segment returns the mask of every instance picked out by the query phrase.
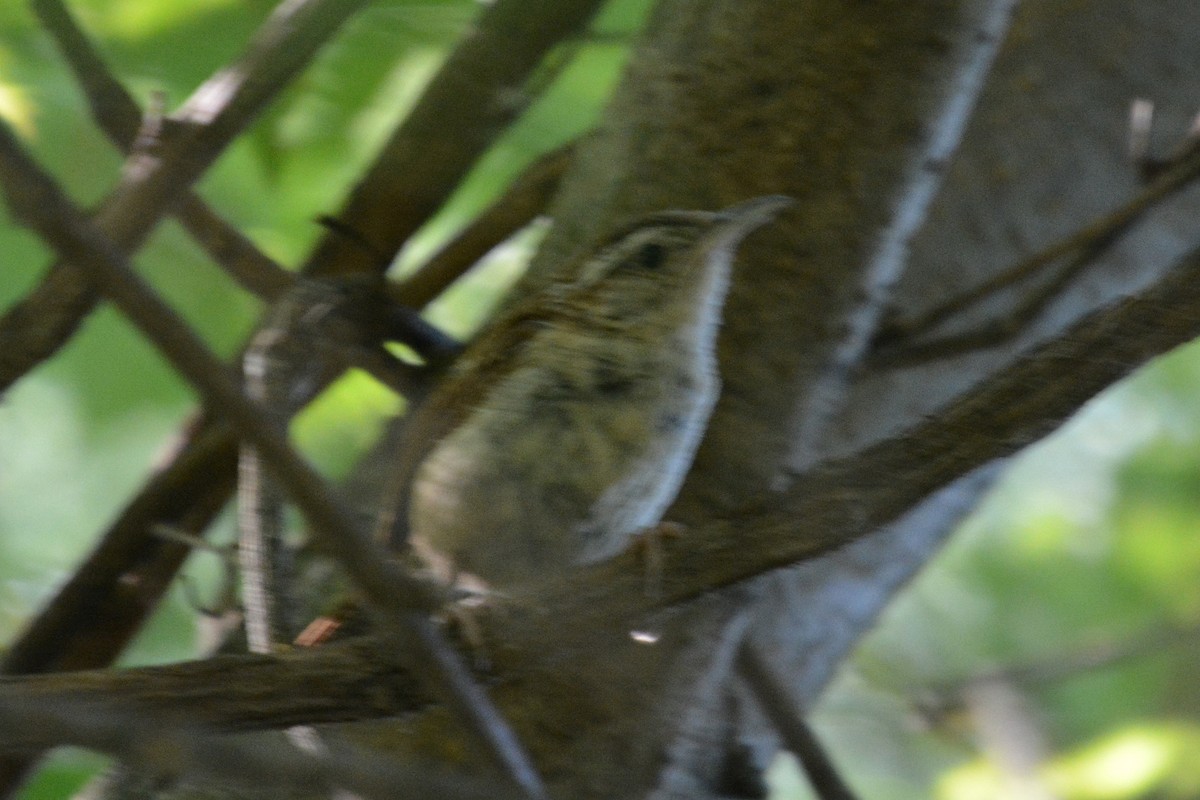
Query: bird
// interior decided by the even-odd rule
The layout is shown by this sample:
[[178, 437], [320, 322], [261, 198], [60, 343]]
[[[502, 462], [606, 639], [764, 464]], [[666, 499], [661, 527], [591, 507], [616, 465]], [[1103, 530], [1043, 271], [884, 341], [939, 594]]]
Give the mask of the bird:
[[554, 282], [511, 307], [470, 344], [409, 420], [387, 499], [391, 509], [382, 533], [393, 548], [406, 549], [447, 582], [466, 576], [499, 591], [542, 576], [613, 557], [660, 523], [688, 472], [720, 392], [716, 345], [736, 249], [745, 237], [774, 218], [792, 200], [774, 195], [755, 198], [719, 211], [671, 210], [649, 214], [622, 226], [566, 273], [574, 277]]

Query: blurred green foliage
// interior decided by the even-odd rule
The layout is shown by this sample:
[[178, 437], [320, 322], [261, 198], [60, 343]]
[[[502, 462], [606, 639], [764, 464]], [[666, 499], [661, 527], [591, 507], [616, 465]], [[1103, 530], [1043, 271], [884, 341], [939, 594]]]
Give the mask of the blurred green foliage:
[[[1089, 404], [1062, 430], [1022, 455], [935, 562], [897, 599], [842, 672], [816, 711], [816, 723], [865, 797], [989, 800], [1053, 797], [1081, 800], [1195, 797], [1200, 789], [1200, 696], [1193, 678], [1200, 653], [1200, 411], [1192, 396], [1200, 380], [1200, 346], [1192, 345], [1168, 354]], [[1007, 714], [1023, 719], [1041, 741], [1032, 743], [1041, 760], [1033, 785], [1015, 780], [1010, 743], [985, 735], [988, 720]], [[1000, 707], [980, 701], [979, 689], [1000, 685], [1009, 697]], [[797, 781], [793, 768], [781, 767], [781, 784]], [[1009, 722], [1008, 730], [1029, 745], [1032, 737]], [[801, 787], [792, 796], [809, 797]]]
[[[87, 552], [98, 534], [135, 492], [194, 405], [192, 393], [115, 312], [102, 306], [63, 352], [15, 386], [0, 406], [0, 641], [9, 641]], [[313, 220], [336, 210], [383, 140], [408, 109], [480, 6], [475, 0], [386, 1], [377, 2], [347, 25], [314, 63], [224, 155], [198, 186], [202, 196], [270, 255], [286, 265], [296, 265], [323, 231]], [[116, 75], [144, 106], [162, 96], [168, 110], [183, 102], [205, 78], [235, 57], [276, 3], [262, 0], [72, 0], [68, 3]], [[626, 55], [625, 44], [644, 19], [647, 0], [618, 0], [605, 9], [590, 35], [563, 47], [543, 95], [477, 167], [449, 205], [408, 248], [401, 268], [416, 263], [490, 201], [534, 158], [584, 131], [593, 123]], [[122, 160], [88, 118], [87, 106], [58, 52], [25, 3], [0, 3], [0, 112], [79, 203], [92, 206], [116, 184]], [[175, 223], [162, 224], [135, 260], [138, 268], [220, 354], [233, 357], [255, 322], [261, 306], [220, 273]], [[294, 429], [301, 446], [329, 475], [342, 476], [398, 404], [391, 394], [362, 374], [351, 374], [299, 417]], [[198, 633], [194, 603], [212, 603], [225, 576], [217, 556], [202, 554], [190, 562], [186, 574], [124, 659], [129, 663], [167, 662], [194, 655]], [[518, 272], [536, 235], [527, 235], [501, 250], [430, 313], [457, 335], [465, 335]], [[0, 308], [9, 306], [36, 284], [50, 262], [49, 251], [0, 210]], [[67, 749], [24, 792], [27, 798], [65, 797], [98, 766], [98, 759]], [[230, 541], [233, 521], [225, 515], [215, 541]]]
[[[1200, 379], [1200, 351], [1193, 347], [1170, 355], [1092, 404], [1062, 432], [1025, 455], [939, 558], [900, 598], [842, 673], [816, 713], [816, 724], [864, 797], [959, 800], [1030, 796], [1005, 770], [1003, 745], [984, 739], [977, 687], [988, 678], [1004, 687], [1043, 741], [1039, 781], [1062, 798], [1194, 797], [1200, 790], [1198, 695], [1193, 679], [1200, 617], [1200, 407], [1192, 397]], [[191, 393], [113, 311], [103, 307], [64, 352], [16, 386], [0, 406], [0, 641], [8, 641], [86, 552], [97, 534], [139, 486], [193, 404]], [[384, 137], [415, 100], [479, 5], [471, 0], [419, 2], [378, 2], [347, 27], [296, 84], [227, 152], [199, 186], [203, 196], [270, 254], [288, 266], [300, 261], [320, 233], [315, 217], [335, 210]], [[120, 78], [144, 104], [160, 92], [172, 108], [237, 53], [274, 4], [260, 0], [75, 0], [70, 5]], [[532, 159], [592, 125], [623, 63], [629, 37], [643, 22], [650, 0], [611, 0], [589, 36], [556, 54], [547, 92], [480, 163], [450, 204], [404, 252], [398, 270], [417, 263], [490, 200]], [[115, 184], [121, 161], [87, 116], [86, 106], [51, 42], [23, 3], [0, 3], [0, 111], [80, 203], [94, 204]], [[219, 273], [174, 223], [166, 223], [136, 258], [139, 268], [222, 355], [232, 356], [255, 321], [260, 306]], [[397, 404], [390, 394], [364, 376], [353, 373], [302, 415], [294, 430], [303, 447], [332, 475], [342, 475]], [[186, 658], [195, 652], [194, 594], [208, 602], [224, 578], [218, 558], [200, 555], [126, 658], [133, 664]], [[463, 335], [518, 273], [537, 230], [504, 248], [430, 312], [439, 323]], [[0, 306], [8, 306], [34, 285], [50, 261], [45, 247], [0, 215]], [[68, 749], [25, 791], [29, 800], [67, 796], [102, 761]], [[811, 796], [785, 758], [774, 772], [778, 797]], [[233, 535], [227, 518], [218, 541]]]

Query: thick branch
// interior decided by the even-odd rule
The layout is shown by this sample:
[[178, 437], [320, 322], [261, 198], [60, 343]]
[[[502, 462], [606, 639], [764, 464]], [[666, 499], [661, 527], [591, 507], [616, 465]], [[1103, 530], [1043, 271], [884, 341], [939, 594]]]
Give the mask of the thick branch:
[[519, 796], [504, 785], [434, 767], [407, 763], [361, 750], [339, 749], [336, 754], [307, 753], [276, 737], [244, 736], [233, 740], [212, 734], [190, 723], [180, 724], [172, 716], [150, 718], [132, 714], [107, 702], [39, 702], [24, 698], [7, 698], [0, 703], [0, 745], [5, 748], [42, 749], [61, 744], [73, 744], [108, 753], [151, 776], [262, 789], [268, 785], [276, 796], [296, 796], [322, 790], [325, 796], [336, 795], [340, 789], [349, 789], [365, 797], [427, 796], [463, 799]]
[[378, 640], [357, 640], [270, 656], [248, 655], [224, 656], [166, 666], [0, 678], [0, 706], [22, 698], [51, 704], [73, 701], [104, 701], [129, 710], [166, 713], [223, 731], [281, 729], [292, 725], [379, 718], [413, 712], [428, 705], [429, 700], [414, 674], [381, 655]]
[[342, 235], [326, 235], [306, 263], [306, 271], [346, 273], [381, 269], [377, 254], [391, 254], [439, 208], [483, 152], [492, 144], [496, 135], [522, 113], [531, 99], [522, 86], [551, 47], [582, 28], [601, 4], [601, 0], [559, 0], [553, 3], [532, 4], [521, 0], [499, 0], [485, 9], [427, 88], [417, 105], [394, 133], [366, 176], [358, 183], [338, 217], [371, 246], [364, 247]]
[[[1096, 262], [1118, 241], [1163, 203], [1195, 182], [1200, 173], [1200, 144], [1193, 143], [1168, 165], [1141, 191], [1120, 206], [961, 294], [957, 295], [909, 320], [897, 320], [881, 329], [871, 359], [889, 368], [901, 367], [993, 346], [1013, 337], [1051, 301], [1076, 274]], [[924, 337], [956, 315], [1036, 275], [1057, 261], [1070, 258], [1053, 278], [1019, 305], [991, 324], [968, 332], [930, 338]]]
[[352, 517], [312, 468], [295, 453], [283, 434], [267, 424], [261, 410], [244, 397], [225, 368], [140, 278], [129, 269], [122, 254], [70, 205], [54, 184], [23, 154], [10, 130], [0, 123], [0, 171], [14, 216], [27, 222], [67, 257], [89, 265], [91, 279], [203, 395], [211, 409], [218, 409], [245, 440], [256, 448], [331, 552], [335, 554], [376, 609], [384, 613], [384, 624], [395, 630], [410, 656], [421, 666], [421, 672], [485, 746], [487, 754], [533, 798], [544, 794], [537, 776], [510, 730], [454, 653], [421, 612], [430, 607], [431, 598], [425, 587], [398, 570], [376, 545], [360, 533]]

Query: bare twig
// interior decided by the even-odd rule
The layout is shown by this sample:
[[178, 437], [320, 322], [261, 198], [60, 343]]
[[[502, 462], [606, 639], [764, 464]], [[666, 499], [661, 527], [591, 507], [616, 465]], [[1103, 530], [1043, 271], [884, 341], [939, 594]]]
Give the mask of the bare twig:
[[269, 302], [282, 295], [293, 281], [293, 275], [260, 250], [257, 245], [203, 201], [198, 194], [188, 193], [181, 201], [175, 213], [184, 228], [216, 264], [220, 265], [242, 288]]
[[893, 369], [913, 366], [931, 361], [945, 359], [997, 346], [1011, 340], [1025, 330], [1027, 325], [1043, 311], [1077, 275], [1098, 259], [1128, 229], [1120, 228], [1085, 245], [1047, 282], [1025, 297], [1019, 306], [990, 322], [963, 332], [925, 340], [910, 341], [878, 351], [872, 356], [871, 364]]
[[[131, 252], [137, 249], [154, 227], [237, 134], [246, 127], [261, 110], [306, 64], [343, 21], [365, 4], [365, 0], [302, 0], [281, 5], [256, 35], [242, 58], [203, 84], [171, 120], [173, 133], [162, 141], [156, 152], [138, 152], [127, 161], [122, 182], [101, 205], [93, 220], [98, 230], [120, 248]], [[0, 319], [0, 390], [55, 352], [70, 337], [95, 303], [95, 295], [75, 264], [57, 263], [39, 286]]]
[[256, 447], [326, 545], [353, 576], [357, 585], [385, 615], [384, 623], [398, 627], [403, 640], [441, 696], [469, 725], [469, 729], [485, 743], [489, 755], [530, 797], [544, 796], [540, 781], [512, 732], [456, 655], [421, 611], [437, 603], [426, 587], [399, 571], [357, 528], [350, 515], [317, 474], [296, 454], [282, 434], [267, 424], [257, 407], [242, 395], [226, 369], [140, 278], [129, 269], [122, 253], [100, 234], [25, 155], [8, 127], [0, 123], [0, 171], [14, 216], [25, 221], [68, 258], [90, 265], [89, 277], [203, 395], [210, 408], [219, 409], [246, 440]]
[[[1200, 141], [1193, 141], [1178, 157], [1176, 161], [1127, 203], [970, 290], [943, 303], [908, 321], [897, 321], [885, 327], [876, 340], [873, 361], [883, 366], [898, 367], [978, 349], [1001, 342], [1022, 330], [1023, 324], [1037, 315], [1072, 277], [1097, 258], [1152, 210], [1200, 176]], [[980, 330], [923, 341], [918, 340], [951, 318], [1002, 290], [1009, 288], [1032, 276], [1048, 265], [1069, 255], [1070, 261], [1048, 286], [1019, 308], [1007, 314], [1009, 318]]]
[[544, 155], [517, 177], [502, 197], [478, 215], [452, 240], [412, 274], [399, 281], [391, 290], [392, 296], [400, 303], [415, 308], [425, 306], [481, 259], [488, 251], [543, 212], [571, 158], [575, 146], [571, 144]]
[[305, 271], [353, 273], [382, 269], [376, 253], [393, 254], [440, 207], [501, 130], [519, 116], [533, 98], [524, 85], [550, 48], [579, 30], [602, 4], [600, 0], [562, 0], [547, 4], [530, 4], [521, 0], [498, 0], [483, 11], [424, 92], [412, 112], [396, 130], [368, 172], [356, 186], [337, 217], [369, 244], [368, 248], [339, 235], [326, 235], [308, 259]]
[[820, 800], [855, 800], [856, 796], [846, 784], [821, 743], [805, 719], [803, 710], [791, 695], [785, 684], [750, 641], [745, 640], [738, 654], [738, 669], [755, 695], [760, 709], [767, 717], [780, 736], [786, 748], [797, 758], [804, 770], [815, 793]]
[[142, 115], [135, 101], [112, 75], [101, 57], [61, 0], [31, 0], [30, 5], [43, 27], [57, 43], [60, 53], [69, 65], [88, 102], [93, 118], [105, 133], [123, 152], [127, 152], [141, 125]]

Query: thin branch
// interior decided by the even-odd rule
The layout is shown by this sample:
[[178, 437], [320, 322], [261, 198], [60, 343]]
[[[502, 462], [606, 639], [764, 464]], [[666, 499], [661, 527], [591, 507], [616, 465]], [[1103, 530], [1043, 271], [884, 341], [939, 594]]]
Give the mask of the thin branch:
[[0, 747], [11, 750], [41, 748], [72, 744], [107, 753], [155, 777], [188, 782], [205, 781], [260, 789], [266, 784], [279, 796], [309, 795], [315, 790], [343, 788], [377, 799], [411, 796], [461, 798], [519, 797], [515, 792], [496, 782], [450, 772], [442, 768], [407, 763], [359, 749], [343, 748], [324, 756], [304, 752], [271, 735], [243, 736], [233, 739], [211, 733], [175, 717], [154, 717], [132, 714], [107, 702], [48, 702], [9, 697], [0, 704]]
[[223, 415], [243, 438], [261, 451], [323, 540], [378, 607], [397, 610], [430, 609], [438, 605], [425, 588], [387, 565], [387, 558], [358, 532], [349, 515], [330, 494], [322, 478], [295, 452], [282, 434], [264, 421], [266, 414], [244, 396], [226, 366], [208, 351], [204, 344], [128, 265], [123, 254], [74, 208], [48, 177], [29, 160], [6, 125], [0, 124], [0, 170], [11, 212], [65, 256], [89, 266], [88, 278], [130, 319], [180, 373], [199, 390], [209, 408]]
[[924, 340], [908, 341], [873, 353], [870, 362], [872, 366], [888, 369], [898, 369], [950, 358], [995, 347], [1011, 341], [1023, 332], [1032, 321], [1052, 302], [1059, 297], [1062, 290], [1080, 273], [1095, 262], [1117, 241], [1127, 228], [1113, 229], [1111, 236], [1102, 236], [1086, 244], [1050, 280], [1023, 299], [1020, 305], [994, 320], [962, 332]]
[[100, 544], [4, 654], [0, 667], [6, 675], [103, 666], [116, 657], [153, 607], [190, 548], [146, 533], [156, 525], [166, 525], [186, 531], [202, 530], [224, 506], [233, 488], [237, 446], [226, 426], [196, 422], [203, 428], [192, 436], [170, 465], [153, 476], [141, 493], [114, 522]]
[[266, 423], [260, 410], [243, 396], [225, 367], [128, 266], [122, 253], [87, 221], [23, 152], [8, 127], [0, 124], [0, 172], [14, 217], [22, 219], [67, 257], [90, 266], [89, 277], [202, 394], [210, 408], [219, 409], [245, 440], [255, 446], [326, 545], [384, 617], [388, 626], [398, 626], [400, 635], [437, 690], [483, 742], [494, 761], [531, 797], [544, 796], [540, 781], [512, 732], [450, 647], [419, 610], [431, 609], [437, 602], [427, 587], [404, 574], [356, 527], [353, 518], [316, 473], [294, 451], [283, 435]]
[[524, 0], [498, 0], [484, 8], [427, 88], [410, 114], [395, 131], [368, 172], [357, 184], [337, 217], [370, 245], [365, 247], [339, 235], [327, 234], [309, 257], [304, 271], [351, 273], [383, 269], [376, 253], [393, 254], [444, 203], [479, 157], [534, 98], [525, 85], [548, 51], [562, 40], [578, 32], [602, 4], [602, 0], [559, 0], [553, 3], [529, 3]]
[[760, 708], [780, 735], [785, 747], [798, 759], [815, 793], [820, 800], [856, 800], [857, 795], [848, 787], [820, 741], [805, 719], [803, 710], [792, 696], [784, 681], [767, 662], [750, 641], [746, 639], [738, 653], [738, 669], [753, 692]]
[[[226, 501], [232, 487], [236, 445], [225, 425], [200, 419], [186, 435], [179, 454], [139, 492], [104, 535], [96, 550], [6, 653], [4, 668], [11, 672], [102, 666], [117, 654], [170, 581], [187, 550], [146, 534], [156, 524], [167, 524], [191, 531], [201, 531]], [[13, 333], [36, 337], [32, 351], [51, 352], [58, 345], [56, 328], [45, 320], [80, 318], [93, 301], [90, 295], [71, 298], [78, 286], [73, 273], [56, 270], [49, 274], [39, 298], [15, 308], [0, 327], [0, 383], [17, 378], [34, 362], [21, 355], [26, 350]], [[391, 332], [430, 360], [443, 361], [457, 350], [457, 344], [402, 309], [396, 309]], [[92, 630], [97, 618], [106, 620], [102, 637]], [[504, 54], [480, 53], [481, 63]], [[409, 156], [421, 164], [425, 155], [418, 150]], [[139, 122], [134, 108], [128, 124], [134, 128]], [[65, 307], [48, 311], [45, 303], [61, 303]], [[471, 60], [465, 57], [461, 62], [471, 68]], [[87, 67], [83, 72], [102, 74]]]
[[[138, 152], [127, 161], [122, 182], [102, 204], [92, 221], [97, 230], [121, 249], [133, 253], [165, 214], [174, 207], [184, 191], [205, 171], [239, 132], [307, 65], [319, 47], [331, 37], [340, 24], [365, 4], [366, 0], [301, 0], [282, 4], [255, 35], [246, 52], [237, 62], [206, 81], [171, 120], [172, 134], [164, 138], [155, 152]], [[60, 348], [94, 306], [96, 297], [77, 264], [57, 263], [37, 288], [0, 318], [0, 391]]]
[[1082, 674], [1118, 666], [1125, 662], [1144, 658], [1161, 653], [1169, 648], [1194, 645], [1200, 636], [1200, 627], [1193, 626], [1185, 628], [1169, 627], [1143, 632], [1125, 639], [1096, 642], [1082, 647], [1019, 663], [994, 666], [959, 679], [943, 681], [918, 689], [924, 713], [932, 715], [939, 709], [948, 709], [960, 702], [962, 693], [972, 685], [983, 683], [1001, 683], [1035, 688], [1068, 680]]
[[399, 304], [421, 309], [464, 274], [496, 245], [543, 213], [574, 152], [573, 143], [542, 156], [513, 181], [503, 196], [473, 219], [460, 233], [416, 271], [399, 281], [390, 291]]
[[199, 194], [189, 193], [184, 196], [175, 213], [183, 227], [216, 264], [220, 265], [241, 287], [266, 301], [271, 301], [283, 294], [293, 281], [293, 275], [259, 249], [257, 245], [203, 201]]
[[[100, 128], [121, 151], [127, 154], [138, 133], [142, 115], [134, 99], [116, 79], [61, 0], [33, 0], [31, 6], [43, 26], [54, 38], [86, 98], [93, 118]], [[214, 261], [223, 267], [244, 287], [263, 298], [270, 299], [282, 292], [290, 282], [289, 273], [260, 251], [257, 246], [216, 213], [193, 191], [185, 194], [176, 214], [182, 224]]]
[[57, 44], [61, 55], [67, 62], [87, 101], [93, 118], [114, 144], [124, 152], [128, 151], [137, 134], [142, 121], [142, 115], [135, 101], [112, 75], [104, 61], [61, 0], [31, 0], [30, 7], [44, 28]]
[[1127, 203], [964, 293], [960, 294], [912, 319], [896, 321], [882, 329], [875, 342], [876, 351], [871, 360], [883, 366], [897, 367], [948, 356], [995, 344], [1020, 331], [1020, 325], [1003, 321], [982, 331], [924, 341], [916, 341], [956, 315], [1034, 275], [1049, 264], [1070, 255], [1071, 261], [1050, 285], [1050, 291], [1040, 293], [1013, 315], [1018, 320], [1028, 320], [1035, 316], [1069, 279], [1100, 256], [1152, 210], [1181, 190], [1192, 184], [1200, 174], [1200, 141], [1193, 141], [1178, 157], [1176, 161]]

